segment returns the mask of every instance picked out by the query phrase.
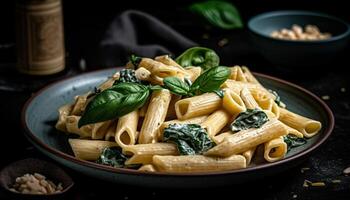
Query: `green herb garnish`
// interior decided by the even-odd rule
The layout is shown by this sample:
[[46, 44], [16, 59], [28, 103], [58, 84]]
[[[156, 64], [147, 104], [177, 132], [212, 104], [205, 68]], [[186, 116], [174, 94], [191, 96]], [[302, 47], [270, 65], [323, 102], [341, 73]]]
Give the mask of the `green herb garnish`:
[[177, 57], [175, 61], [180, 65], [183, 67], [194, 66], [199, 66], [205, 70], [214, 67], [218, 66], [220, 62], [220, 59], [218, 55], [212, 50], [208, 48], [200, 47], [193, 47], [188, 49], [184, 52], [178, 57]]
[[102, 152], [100, 156], [97, 160], [96, 163], [110, 166], [118, 168], [124, 167], [124, 164], [127, 159], [127, 157], [122, 153], [122, 149], [119, 147], [106, 147]]
[[268, 121], [268, 116], [262, 110], [256, 109], [248, 109], [244, 112], [241, 112], [232, 123], [230, 126], [230, 128], [233, 132], [237, 132], [243, 130], [245, 130], [251, 128], [259, 128]]
[[303, 145], [307, 143], [307, 140], [304, 138], [299, 138], [294, 135], [285, 135], [287, 136], [283, 136], [284, 142], [287, 144], [288, 150], [289, 151], [293, 148]]

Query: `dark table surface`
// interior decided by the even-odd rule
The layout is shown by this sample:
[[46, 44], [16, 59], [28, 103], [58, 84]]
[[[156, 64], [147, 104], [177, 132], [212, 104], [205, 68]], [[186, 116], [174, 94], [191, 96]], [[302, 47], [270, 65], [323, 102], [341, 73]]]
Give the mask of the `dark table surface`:
[[[276, 69], [259, 55], [254, 47], [250, 42], [245, 29], [230, 31], [215, 31], [203, 29], [202, 31], [190, 31], [186, 24], [174, 22], [171, 18], [168, 22], [187, 36], [193, 39], [200, 44], [215, 49], [222, 59], [222, 64], [236, 64], [249, 66], [252, 71], [261, 72], [281, 78], [297, 84], [307, 89], [321, 97], [326, 95], [330, 97], [326, 102], [332, 110], [335, 116], [335, 128], [330, 138], [314, 154], [301, 164], [294, 168], [279, 174], [243, 184], [211, 189], [179, 189], [175, 190], [166, 189], [128, 186], [105, 182], [82, 175], [62, 166], [73, 178], [75, 182], [75, 186], [66, 199], [98, 199], [111, 196], [115, 199], [136, 199], [141, 197], [149, 199], [164, 199], [169, 197], [181, 199], [193, 194], [199, 197], [211, 197], [215, 198], [228, 195], [232, 198], [237, 197], [269, 199], [350, 199], [350, 178], [342, 173], [345, 168], [350, 167], [350, 99], [349, 74], [347, 69], [350, 64], [348, 57], [350, 48], [348, 48], [326, 67], [320, 68], [318, 73], [301, 76], [297, 74], [286, 73]], [[20, 123], [20, 112], [25, 101], [38, 89], [53, 81], [84, 72], [77, 65], [81, 57], [88, 61], [93, 52], [77, 53], [77, 45], [82, 45], [90, 36], [81, 37], [71, 32], [67, 34], [72, 44], [67, 45], [70, 55], [66, 71], [57, 75], [46, 77], [31, 77], [18, 74], [15, 70], [13, 62], [9, 61], [0, 65], [0, 108], [1, 112], [0, 119], [1, 129], [0, 150], [1, 154], [0, 167], [23, 158], [34, 157], [52, 161], [36, 150], [24, 137]], [[327, 184], [323, 187], [303, 187], [304, 180], [317, 181], [322, 181]], [[224, 38], [228, 43], [222, 47], [217, 44]], [[7, 199], [4, 191], [0, 190], [0, 199]], [[96, 69], [96, 64], [87, 64], [89, 70]], [[302, 168], [309, 168], [303, 172]]]

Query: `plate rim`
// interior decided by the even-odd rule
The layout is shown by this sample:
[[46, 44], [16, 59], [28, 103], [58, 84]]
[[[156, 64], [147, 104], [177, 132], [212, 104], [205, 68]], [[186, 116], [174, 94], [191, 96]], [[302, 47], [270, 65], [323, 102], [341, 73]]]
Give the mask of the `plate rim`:
[[[118, 168], [102, 165], [88, 161], [78, 159], [73, 156], [51, 147], [43, 142], [37, 137], [33, 133], [26, 124], [26, 113], [28, 108], [36, 97], [57, 84], [71, 79], [75, 79], [80, 76], [84, 76], [104, 71], [108, 71], [114, 69], [117, 71], [125, 67], [114, 67], [110, 68], [99, 69], [63, 78], [47, 85], [31, 95], [31, 97], [27, 100], [22, 108], [21, 115], [21, 125], [24, 130], [24, 133], [27, 139], [40, 151], [44, 150], [58, 158], [86, 167], [92, 168], [109, 172], [127, 175], [138, 175], [153, 176], [172, 177], [170, 176], [179, 177], [194, 177], [215, 176], [231, 174], [240, 174], [267, 169], [285, 164], [299, 158], [301, 158], [312, 153], [329, 138], [334, 129], [335, 120], [332, 111], [326, 103], [317, 96], [308, 90], [298, 85], [282, 79], [269, 75], [253, 72], [254, 75], [272, 80], [297, 89], [308, 95], [319, 103], [324, 110], [328, 118], [329, 126], [324, 131], [324, 136], [307, 149], [299, 153], [275, 162], [266, 163], [252, 167], [240, 169], [223, 171], [211, 172], [176, 173], [162, 172], [149, 172], [130, 169]], [[53, 159], [57, 162], [59, 161]]]

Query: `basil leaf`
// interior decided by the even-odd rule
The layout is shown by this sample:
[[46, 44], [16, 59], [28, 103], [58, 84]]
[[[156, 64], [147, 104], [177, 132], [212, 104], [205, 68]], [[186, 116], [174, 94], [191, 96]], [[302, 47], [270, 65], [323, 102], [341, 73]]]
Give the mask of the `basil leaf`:
[[183, 67], [194, 66], [199, 66], [205, 70], [219, 65], [220, 59], [218, 55], [212, 50], [208, 48], [200, 47], [193, 47], [188, 49], [184, 52], [178, 57], [177, 57], [175, 61], [180, 65]]
[[167, 77], [163, 79], [163, 82], [166, 88], [170, 90], [172, 93], [183, 96], [187, 95], [190, 89], [190, 87], [184, 82], [178, 78], [176, 77]]
[[205, 152], [214, 146], [214, 143], [211, 141], [206, 132], [200, 125], [196, 124], [172, 124], [168, 126], [170, 127], [164, 129], [164, 136], [163, 140], [166, 142], [172, 142], [176, 144], [180, 154], [183, 155], [188, 155], [201, 154]]
[[268, 121], [268, 118], [266, 114], [262, 111], [258, 109], [248, 109], [244, 112], [241, 112], [232, 123], [230, 126], [230, 129], [234, 132], [239, 132], [237, 131], [245, 130], [251, 128], [259, 128]]
[[124, 167], [124, 164], [127, 159], [127, 157], [123, 154], [122, 153], [122, 148], [118, 147], [106, 147], [102, 152], [102, 153], [97, 160], [96, 163], [110, 166], [118, 168], [120, 167]]
[[242, 28], [243, 24], [240, 15], [238, 11], [234, 5], [228, 2], [222, 1], [207, 1], [205, 2], [195, 3], [190, 6], [190, 10], [195, 13], [205, 18], [208, 22], [217, 27], [224, 29], [229, 29]]
[[231, 72], [227, 67], [221, 66], [216, 66], [218, 67], [214, 67], [207, 70], [197, 78], [191, 86], [191, 91], [195, 91], [198, 90], [204, 93], [207, 92], [213, 92], [214, 90], [218, 90], [223, 83], [227, 80]]
[[87, 124], [95, 123], [113, 119], [122, 116], [131, 112], [143, 106], [146, 101], [150, 95], [149, 88], [143, 85], [135, 83], [119, 83], [104, 91], [95, 96], [93, 100], [88, 104], [83, 115], [79, 121], [78, 126], [80, 127]]
[[293, 135], [285, 135], [287, 136], [283, 136], [284, 142], [287, 144], [288, 150], [289, 151], [293, 148], [303, 145], [307, 143], [307, 140], [304, 138], [299, 138]]
[[135, 70], [133, 69], [122, 69], [121, 71], [120, 69], [119, 75], [120, 73], [120, 77], [114, 84], [114, 85], [120, 83], [130, 82], [135, 83], [140, 83], [142, 82], [138, 79], [137, 78], [135, 74]]
[[158, 91], [164, 89], [164, 88], [159, 85], [151, 85], [150, 84], [149, 89], [153, 91]]

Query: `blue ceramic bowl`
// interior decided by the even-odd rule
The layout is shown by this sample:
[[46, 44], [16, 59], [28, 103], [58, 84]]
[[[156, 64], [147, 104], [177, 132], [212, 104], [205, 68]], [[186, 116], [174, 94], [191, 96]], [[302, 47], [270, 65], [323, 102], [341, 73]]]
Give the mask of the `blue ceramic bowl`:
[[115, 168], [75, 158], [68, 143], [68, 138], [67, 134], [57, 131], [54, 126], [58, 117], [57, 109], [62, 105], [72, 102], [75, 95], [82, 94], [92, 89], [104, 81], [111, 75], [122, 68], [114, 68], [87, 73], [56, 82], [44, 88], [38, 92], [29, 99], [24, 107], [22, 114], [22, 123], [26, 136], [33, 145], [45, 154], [60, 163], [81, 173], [108, 181], [132, 185], [155, 187], [182, 188], [191, 187], [203, 187], [218, 186], [239, 183], [260, 178], [280, 172], [295, 166], [305, 159], [329, 137], [332, 131], [334, 124], [334, 119], [332, 113], [326, 104], [313, 94], [298, 86], [276, 78], [260, 74], [255, 74], [259, 81], [266, 87], [277, 91], [290, 110], [322, 122], [323, 127], [319, 134], [314, 137], [309, 139], [307, 144], [293, 149], [288, 153], [285, 159], [272, 163], [265, 163], [244, 169], [216, 172], [181, 173], [151, 172], [143, 172], [131, 169]]
[[[348, 43], [350, 32], [350, 27], [348, 23], [335, 17], [326, 14], [304, 11], [275, 11], [273, 12], [269, 12], [258, 15], [249, 20], [248, 27], [252, 41], [257, 48], [266, 59], [276, 66], [289, 71], [311, 70], [315, 66], [323, 65], [329, 63]], [[318, 26], [322, 32], [328, 32], [332, 34], [331, 38], [325, 40], [305, 41], [286, 40], [273, 38], [269, 35], [274, 31], [284, 28], [291, 28], [294, 23], [303, 27], [309, 24]]]

